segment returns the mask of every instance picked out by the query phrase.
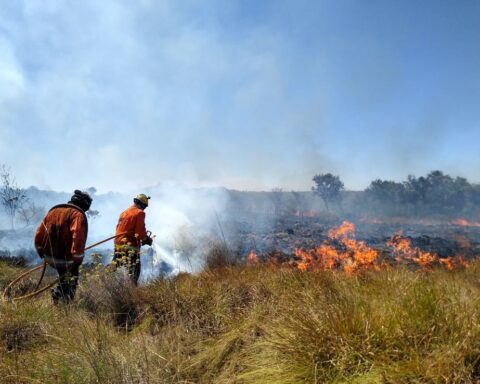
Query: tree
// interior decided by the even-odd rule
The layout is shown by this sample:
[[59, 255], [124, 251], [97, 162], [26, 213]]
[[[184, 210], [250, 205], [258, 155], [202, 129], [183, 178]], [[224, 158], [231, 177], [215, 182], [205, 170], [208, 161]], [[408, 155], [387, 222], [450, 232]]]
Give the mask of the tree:
[[403, 184], [403, 188], [401, 202], [407, 206], [413, 208], [416, 215], [435, 214], [457, 214], [464, 209], [468, 202], [474, 192], [474, 188], [465, 178], [459, 177], [454, 178], [449, 175], [437, 170], [431, 172], [426, 176], [417, 177], [409, 175], [407, 179]]
[[373, 181], [372, 181], [370, 185], [366, 190], [367, 195], [373, 199], [378, 201], [382, 203], [400, 203], [402, 199], [404, 190], [404, 184], [391, 181], [378, 179]]
[[449, 213], [461, 211], [465, 206], [471, 186], [465, 178], [459, 177], [454, 178], [440, 171], [433, 171], [427, 175], [428, 188], [427, 201], [436, 213], [444, 211]]
[[313, 193], [321, 197], [328, 211], [329, 211], [329, 204], [334, 202], [341, 203], [341, 196], [340, 192], [344, 189], [344, 185], [339, 176], [335, 176], [330, 173], [315, 175], [312, 180], [317, 184], [313, 187], [312, 186]]
[[422, 176], [418, 178], [412, 175], [408, 175], [407, 180], [404, 184], [405, 190], [405, 198], [406, 202], [414, 205], [425, 204], [427, 199], [429, 184], [428, 180]]
[[15, 178], [11, 175], [10, 170], [5, 167], [3, 164], [0, 169], [0, 181], [1, 185], [0, 190], [0, 201], [4, 208], [10, 218], [11, 224], [11, 229], [14, 229], [14, 219], [16, 215], [18, 210], [25, 204], [28, 199], [23, 189], [22, 189], [17, 186]]
[[480, 185], [478, 184], [473, 184], [470, 189], [469, 196], [469, 200], [473, 205], [480, 206]]
[[31, 224], [35, 224], [37, 222], [41, 221], [45, 213], [45, 208], [36, 206], [33, 202], [29, 201], [28, 204], [23, 204], [18, 210], [18, 215], [20, 220], [24, 223], [25, 227], [27, 227]]
[[373, 208], [377, 209], [379, 213], [397, 214], [402, 211], [402, 203], [404, 203], [405, 195], [405, 188], [404, 184], [386, 180], [377, 179], [373, 181], [365, 191], [365, 194], [368, 199], [368, 201], [373, 203]]

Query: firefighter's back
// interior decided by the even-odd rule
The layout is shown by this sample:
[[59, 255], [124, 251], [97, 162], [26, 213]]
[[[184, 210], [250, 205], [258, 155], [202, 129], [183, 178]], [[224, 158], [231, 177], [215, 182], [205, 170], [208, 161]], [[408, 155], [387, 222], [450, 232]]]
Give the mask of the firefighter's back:
[[115, 245], [126, 245], [139, 246], [139, 241], [145, 237], [144, 229], [144, 225], [145, 213], [140, 209], [134, 205], [132, 205], [120, 214], [119, 220], [116, 229], [116, 235], [118, 236], [115, 240]]
[[40, 254], [58, 259], [69, 259], [71, 256], [73, 237], [72, 224], [76, 221], [84, 222], [84, 214], [74, 207], [65, 204], [52, 208], [47, 214], [37, 229], [34, 240], [35, 246]]

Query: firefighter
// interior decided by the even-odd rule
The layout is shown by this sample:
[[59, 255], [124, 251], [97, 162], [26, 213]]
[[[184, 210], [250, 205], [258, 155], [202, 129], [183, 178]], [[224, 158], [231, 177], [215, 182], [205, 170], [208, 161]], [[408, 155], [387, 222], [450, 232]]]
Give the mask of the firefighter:
[[85, 247], [88, 231], [88, 223], [86, 213], [89, 209], [93, 200], [88, 193], [80, 190], [75, 190], [73, 195], [68, 203], [57, 205], [50, 209], [37, 229], [34, 240], [35, 247], [39, 256], [49, 265], [57, 270], [59, 277], [59, 282], [51, 291], [52, 299], [55, 304], [62, 302], [66, 304], [70, 303], [74, 298], [77, 286], [79, 273], [79, 268], [83, 261]]
[[145, 214], [144, 210], [148, 207], [148, 202], [150, 197], [143, 194], [139, 194], [133, 200], [133, 205], [120, 214], [119, 220], [116, 229], [116, 235], [120, 235], [115, 238], [115, 247], [113, 263], [116, 267], [125, 266], [134, 285], [137, 285], [141, 270], [140, 257], [140, 249], [142, 245], [152, 245], [153, 240], [148, 234], [145, 225]]

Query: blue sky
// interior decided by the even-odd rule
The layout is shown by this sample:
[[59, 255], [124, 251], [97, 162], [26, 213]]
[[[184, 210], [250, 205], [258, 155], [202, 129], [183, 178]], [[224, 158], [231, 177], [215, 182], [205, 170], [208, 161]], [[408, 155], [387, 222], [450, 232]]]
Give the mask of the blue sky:
[[375, 178], [402, 180], [409, 174], [422, 175], [436, 168], [480, 183], [480, 2], [476, 0], [446, 1], [329, 0], [307, 1], [110, 1], [0, 1], [0, 163], [10, 165], [19, 183], [66, 191], [95, 185], [100, 191], [132, 191], [161, 182], [184, 182], [190, 185], [219, 185], [239, 189], [310, 189], [313, 174], [329, 172], [340, 175], [348, 189], [363, 189]]

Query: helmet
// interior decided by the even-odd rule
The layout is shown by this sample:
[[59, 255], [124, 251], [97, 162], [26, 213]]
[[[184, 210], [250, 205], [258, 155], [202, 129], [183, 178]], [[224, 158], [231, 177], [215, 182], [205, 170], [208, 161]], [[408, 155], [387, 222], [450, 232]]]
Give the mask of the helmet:
[[92, 198], [91, 197], [87, 192], [79, 190], [75, 190], [73, 195], [71, 198], [69, 203], [76, 205], [86, 212], [87, 211], [88, 211], [90, 207], [92, 202]]
[[143, 205], [146, 207], [148, 207], [148, 201], [150, 198], [150, 196], [146, 196], [145, 194], [139, 194], [134, 198], [134, 202], [138, 204], [139, 202], [142, 206]]

